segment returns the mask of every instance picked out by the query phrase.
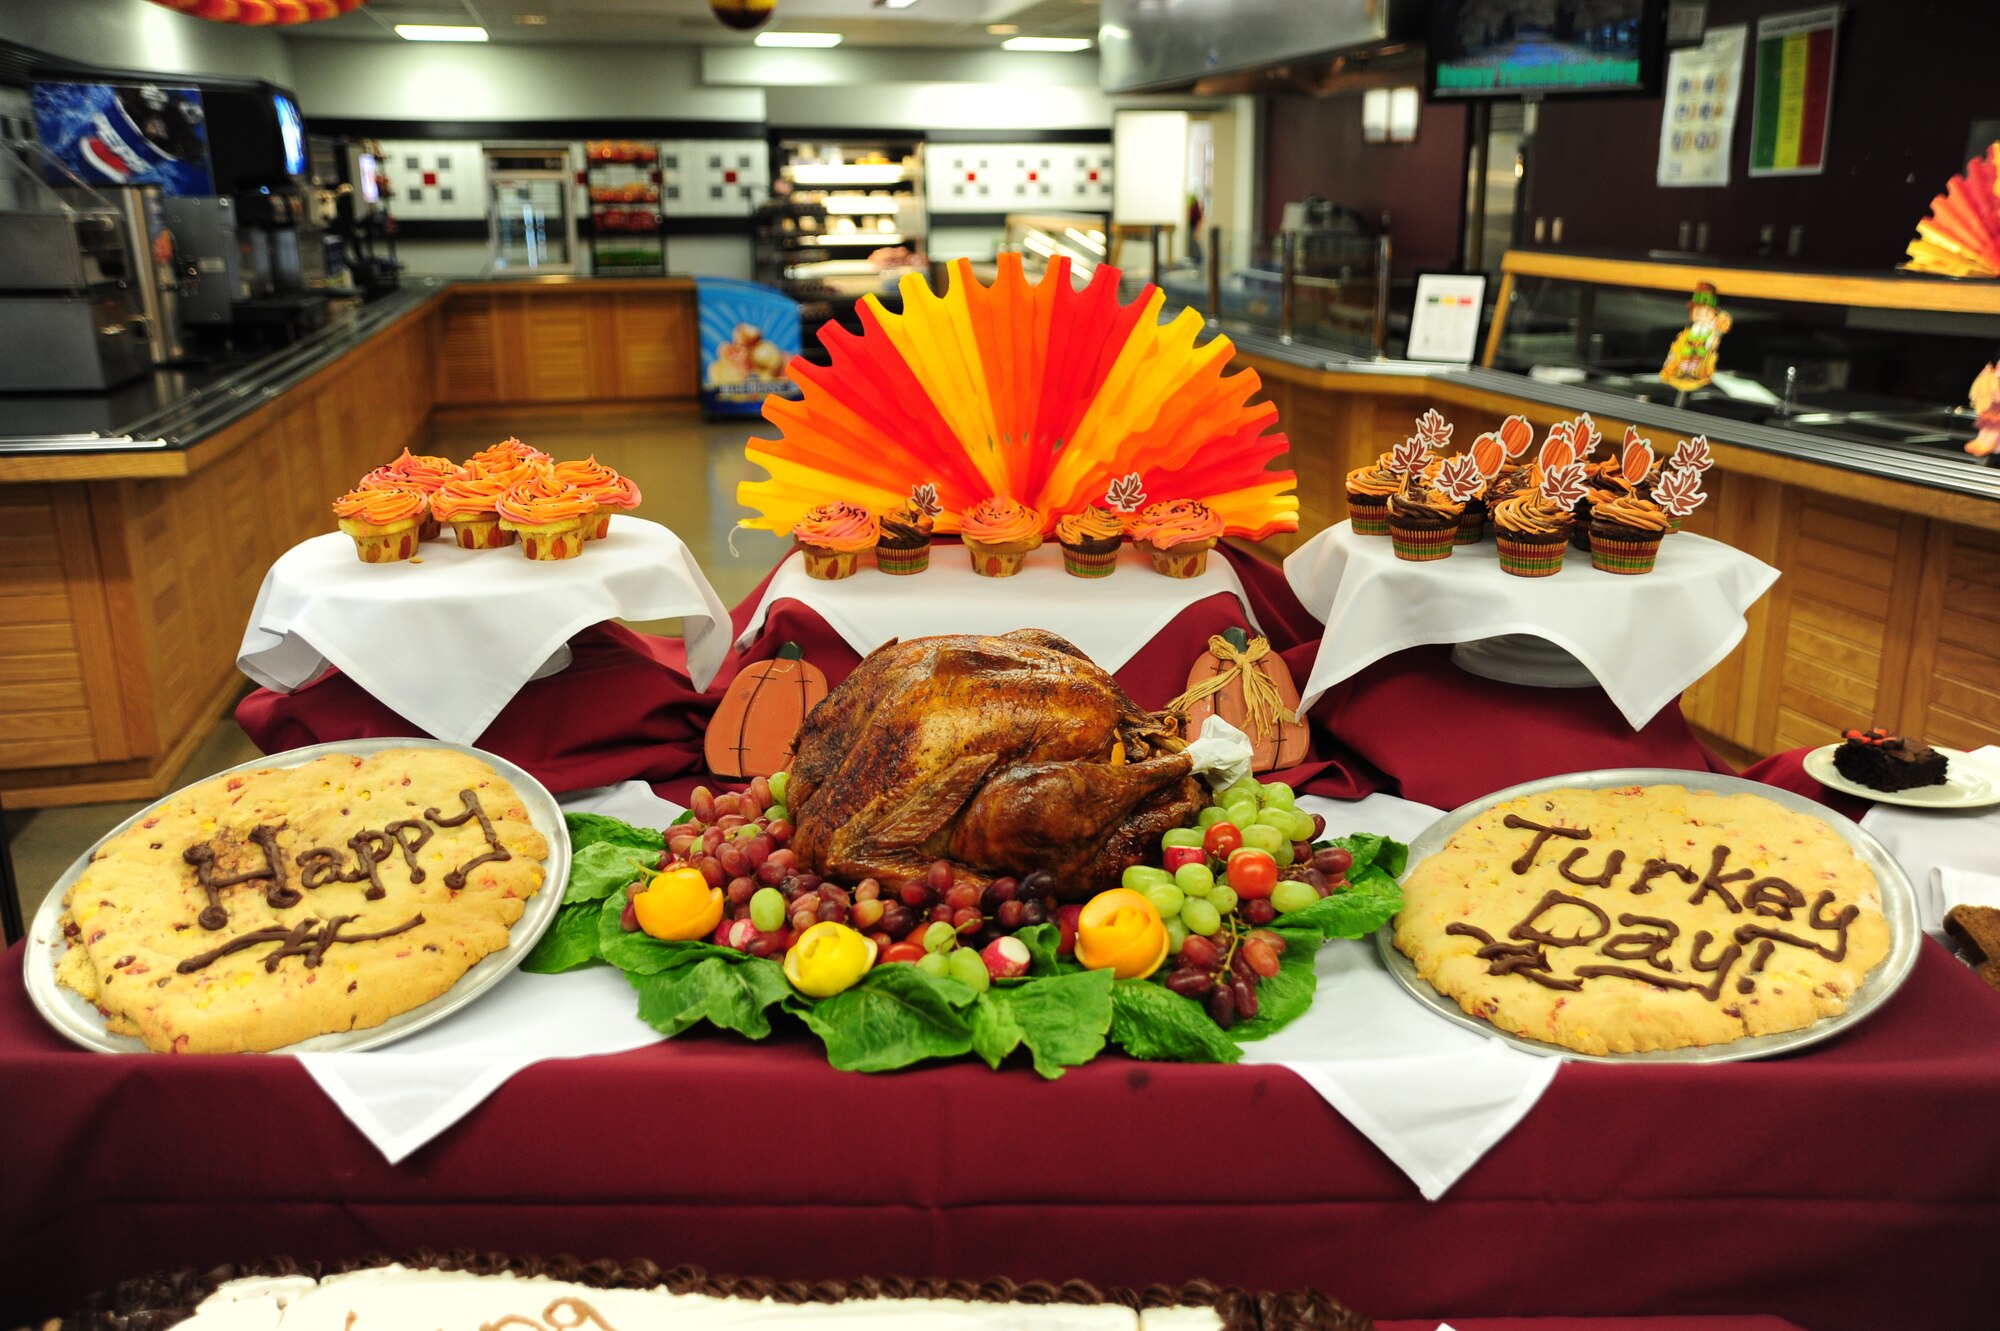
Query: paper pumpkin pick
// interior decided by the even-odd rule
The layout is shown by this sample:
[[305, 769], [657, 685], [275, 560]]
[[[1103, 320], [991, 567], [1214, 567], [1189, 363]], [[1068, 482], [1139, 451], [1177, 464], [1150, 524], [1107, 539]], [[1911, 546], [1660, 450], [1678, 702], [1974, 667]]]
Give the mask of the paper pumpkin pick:
[[1518, 415], [1511, 415], [1505, 419], [1499, 428], [1498, 435], [1506, 450], [1508, 460], [1516, 460], [1524, 456], [1533, 444], [1534, 430], [1526, 418]]
[[1571, 428], [1567, 422], [1558, 422], [1550, 427], [1537, 458], [1536, 466], [1543, 476], [1577, 461], [1577, 453], [1571, 441]]
[[1620, 475], [1625, 483], [1635, 488], [1641, 484], [1652, 470], [1655, 459], [1651, 445], [1636, 428], [1628, 426], [1624, 439], [1624, 448], [1620, 462]]
[[1670, 516], [1684, 518], [1695, 510], [1708, 497], [1700, 488], [1700, 472], [1671, 465], [1664, 472], [1653, 488], [1653, 499]]
[[1707, 471], [1714, 463], [1709, 444], [1704, 435], [1698, 435], [1692, 440], [1679, 440], [1668, 465], [1698, 473]]
[[894, 508], [921, 482], [935, 486], [939, 533], [959, 531], [960, 517], [988, 498], [1007, 497], [1046, 515], [1045, 535], [1060, 516], [1096, 503], [1114, 481], [1135, 477], [1151, 502], [1198, 500], [1219, 515], [1228, 534], [1257, 538], [1297, 528], [1296, 476], [1272, 466], [1289, 446], [1254, 371], [1228, 372], [1235, 350], [1227, 336], [1196, 343], [1205, 321], [1191, 309], [1161, 323], [1164, 294], [1149, 284], [1130, 304], [1119, 304], [1119, 271], [1100, 264], [1079, 290], [1066, 260], [1052, 260], [1038, 282], [1027, 280], [1018, 255], [1002, 254], [993, 284], [980, 284], [967, 261], [957, 262], [942, 296], [915, 272], [902, 279], [900, 314], [870, 295], [857, 306], [858, 334], [827, 323], [820, 333], [830, 364], [793, 356], [785, 371], [803, 389], [799, 400], [767, 396], [763, 411], [782, 437], [747, 441], [744, 456], [770, 475], [738, 486], [738, 500], [753, 513], [742, 524], [784, 534], [817, 504], [843, 499], [878, 512]]
[[1392, 474], [1405, 477], [1422, 474], [1431, 459], [1430, 453], [1416, 437], [1412, 436], [1396, 445], [1389, 456], [1386, 466]]
[[1571, 422], [1572, 440], [1579, 460], [1588, 460], [1591, 454], [1603, 441], [1602, 436], [1592, 417], [1586, 412], [1580, 414]]
[[1484, 433], [1475, 438], [1469, 454], [1479, 474], [1489, 480], [1497, 475], [1507, 455], [1505, 446], [1500, 436], [1494, 433]]
[[[1588, 485], [1583, 463], [1569, 461], [1558, 466], [1545, 468], [1539, 490], [1544, 499], [1560, 507], [1569, 508], [1584, 498]], [[1548, 447], [1545, 443], [1545, 454]]]
[[1464, 504], [1477, 495], [1483, 486], [1486, 478], [1482, 476], [1472, 456], [1460, 453], [1444, 460], [1430, 484], [1452, 503]]

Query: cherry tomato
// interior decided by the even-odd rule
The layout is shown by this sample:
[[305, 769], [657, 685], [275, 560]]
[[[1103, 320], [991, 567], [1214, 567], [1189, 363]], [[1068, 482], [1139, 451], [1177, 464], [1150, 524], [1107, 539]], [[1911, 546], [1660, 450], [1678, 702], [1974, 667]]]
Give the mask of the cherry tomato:
[[1276, 884], [1278, 867], [1274, 858], [1265, 851], [1248, 847], [1235, 850], [1228, 858], [1227, 875], [1229, 886], [1243, 899], [1269, 898]]
[[904, 963], [914, 963], [922, 959], [926, 954], [926, 950], [920, 942], [905, 941], [892, 944], [882, 952], [881, 964]]
[[1206, 865], [1209, 853], [1204, 847], [1169, 846], [1163, 849], [1163, 865], [1166, 871], [1172, 873], [1184, 864], [1197, 864]]
[[1210, 857], [1225, 860], [1242, 846], [1243, 838], [1240, 829], [1227, 822], [1219, 822], [1212, 825], [1204, 835], [1203, 848]]

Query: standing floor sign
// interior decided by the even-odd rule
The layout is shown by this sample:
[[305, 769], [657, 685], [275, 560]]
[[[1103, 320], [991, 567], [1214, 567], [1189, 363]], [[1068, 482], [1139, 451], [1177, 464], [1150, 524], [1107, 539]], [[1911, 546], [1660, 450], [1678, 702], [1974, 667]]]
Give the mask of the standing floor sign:
[[765, 396], [774, 393], [797, 400], [803, 392], [785, 373], [789, 360], [803, 349], [798, 305], [780, 290], [757, 283], [729, 278], [696, 278], [703, 409], [711, 415], [759, 415]]
[[1828, 7], [1767, 17], [1757, 21], [1755, 110], [1749, 174], [1759, 176], [1820, 174], [1824, 171], [1840, 8]]

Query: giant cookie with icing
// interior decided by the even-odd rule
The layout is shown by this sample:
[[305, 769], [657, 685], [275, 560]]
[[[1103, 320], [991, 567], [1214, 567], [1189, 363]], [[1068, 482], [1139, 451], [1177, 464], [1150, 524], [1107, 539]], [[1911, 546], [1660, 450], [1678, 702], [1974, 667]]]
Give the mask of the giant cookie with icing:
[[1877, 878], [1829, 824], [1753, 794], [1728, 794], [1664, 785], [1615, 789], [1564, 789], [1505, 802], [1480, 813], [1409, 873], [1393, 938], [1423, 978], [1470, 1013], [1514, 1034], [1597, 1055], [1705, 1046], [1796, 1029], [1841, 1011], [1890, 946]]
[[327, 755], [293, 768], [267, 768], [215, 778], [180, 791], [102, 847], [66, 895], [63, 927], [72, 944], [57, 966], [58, 979], [99, 1007], [112, 1033], [138, 1035], [151, 1049], [178, 1053], [272, 1050], [319, 1034], [369, 1028], [446, 992], [477, 960], [506, 945], [511, 927], [542, 883], [547, 842], [532, 825], [519, 794], [489, 765], [469, 755], [443, 749], [393, 749], [366, 756]]

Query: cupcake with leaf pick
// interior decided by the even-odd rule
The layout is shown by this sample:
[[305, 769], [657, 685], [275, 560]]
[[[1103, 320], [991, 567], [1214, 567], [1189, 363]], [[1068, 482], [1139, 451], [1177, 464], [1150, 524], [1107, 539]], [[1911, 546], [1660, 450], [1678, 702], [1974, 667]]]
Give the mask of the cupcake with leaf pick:
[[1475, 442], [1475, 452], [1480, 441], [1491, 439], [1500, 446], [1502, 457], [1501, 466], [1488, 483], [1482, 496], [1490, 513], [1494, 506], [1518, 492], [1534, 488], [1533, 470], [1529, 457], [1534, 445], [1534, 428], [1523, 416], [1514, 415], [1506, 418], [1497, 431], [1481, 436]]
[[979, 502], [963, 514], [960, 526], [962, 540], [969, 554], [974, 571], [982, 576], [1005, 577], [1019, 573], [1027, 553], [1043, 544], [1044, 515], [1007, 496], [995, 496]]
[[1345, 481], [1351, 528], [1356, 535], [1388, 535], [1387, 507], [1390, 497], [1402, 490], [1405, 478], [1391, 468], [1392, 453], [1383, 453], [1375, 462], [1349, 472]]
[[899, 576], [921, 573], [928, 567], [936, 517], [940, 509], [934, 483], [926, 482], [913, 487], [911, 494], [898, 509], [882, 514], [879, 519], [879, 541], [874, 551], [877, 568], [884, 573]]
[[1559, 572], [1563, 565], [1574, 520], [1574, 505], [1587, 487], [1587, 478], [1570, 442], [1570, 432], [1566, 425], [1551, 429], [1532, 470], [1533, 486], [1518, 490], [1493, 505], [1492, 516], [1496, 543], [1503, 572], [1520, 577], [1547, 577]]
[[501, 529], [515, 534], [527, 559], [539, 561], [562, 560], [576, 557], [582, 552], [586, 523], [595, 519], [596, 502], [574, 487], [546, 472], [512, 484], [495, 503]]
[[1420, 562], [1448, 558], [1458, 541], [1458, 533], [1467, 503], [1478, 494], [1485, 481], [1471, 455], [1457, 455], [1410, 474], [1404, 490], [1389, 499], [1389, 523], [1394, 552], [1398, 558]]
[[419, 545], [421, 525], [429, 510], [425, 494], [414, 487], [381, 486], [351, 491], [333, 502], [332, 509], [341, 530], [352, 538], [360, 561], [371, 563], [396, 562], [413, 558]]
[[1458, 545], [1476, 544], [1483, 537], [1490, 507], [1485, 495], [1505, 464], [1505, 449], [1498, 435], [1490, 433], [1478, 436], [1466, 454], [1479, 478], [1479, 485], [1466, 501], [1454, 542]]
[[1182, 580], [1204, 574], [1208, 555], [1226, 529], [1219, 516], [1205, 504], [1189, 499], [1153, 503], [1127, 522], [1127, 530], [1134, 542], [1149, 554], [1157, 573]]
[[1062, 549], [1065, 572], [1077, 577], [1096, 578], [1107, 576], [1115, 570], [1125, 531], [1125, 520], [1118, 514], [1105, 508], [1093, 505], [1077, 513], [1067, 515], [1057, 521], [1056, 535]]
[[585, 528], [585, 539], [603, 539], [608, 535], [610, 518], [614, 512], [635, 510], [643, 498], [637, 485], [613, 469], [601, 466], [592, 454], [587, 460], [558, 462], [551, 467], [555, 478], [574, 486], [597, 504], [597, 510]]
[[853, 575], [857, 570], [861, 556], [877, 547], [880, 531], [878, 522], [864, 507], [844, 501], [835, 501], [814, 507], [794, 526], [793, 535], [799, 546], [808, 576], [820, 580], [839, 580]]

